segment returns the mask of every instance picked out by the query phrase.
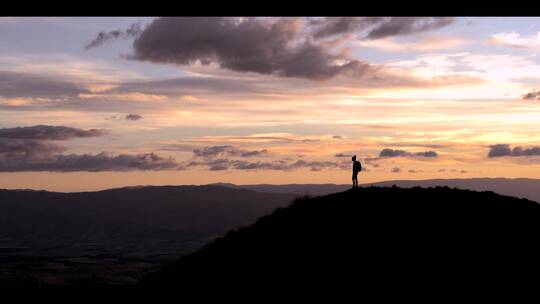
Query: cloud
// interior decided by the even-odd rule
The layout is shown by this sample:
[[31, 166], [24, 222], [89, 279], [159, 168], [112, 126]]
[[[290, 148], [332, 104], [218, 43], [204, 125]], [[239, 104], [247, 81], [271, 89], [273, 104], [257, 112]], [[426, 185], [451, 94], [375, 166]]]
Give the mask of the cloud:
[[380, 152], [379, 157], [395, 157], [408, 156], [409, 154], [409, 153], [403, 150], [396, 150], [385, 148]]
[[535, 36], [527, 37], [521, 37], [520, 33], [514, 32], [502, 32], [504, 33], [499, 33], [491, 36], [491, 41], [497, 44], [513, 48], [540, 48], [540, 32], [537, 32]]
[[397, 150], [385, 148], [386, 149], [381, 150], [379, 157], [383, 158], [388, 157], [424, 157], [433, 158], [438, 157], [438, 156], [437, 152], [433, 151], [416, 152], [414, 153], [409, 152], [402, 150]]
[[197, 157], [203, 157], [212, 158], [217, 156], [221, 154], [225, 154], [234, 149], [235, 149], [233, 146], [225, 145], [221, 146], [214, 146], [204, 147], [200, 149], [197, 149], [193, 150], [194, 156]]
[[74, 138], [94, 137], [105, 135], [107, 131], [95, 129], [85, 130], [76, 128], [61, 126], [37, 125], [36, 126], [24, 127], [6, 128], [0, 129], [0, 138], [23, 139], [52, 140], [66, 140]]
[[291, 161], [285, 160], [263, 161], [252, 162], [243, 160], [236, 160], [221, 158], [205, 161], [207, 162], [192, 162], [187, 165], [187, 167], [196, 166], [207, 166], [212, 171], [216, 171], [233, 169], [240, 170], [269, 170], [288, 171], [305, 168], [308, 168], [312, 171], [320, 171], [324, 169], [340, 169], [349, 168], [349, 163], [345, 163], [325, 161], [307, 161], [301, 160]]
[[143, 116], [142, 116], [138, 114], [128, 114], [124, 116], [116, 116], [116, 115], [104, 118], [105, 120], [118, 121], [125, 121], [123, 120], [135, 121], [143, 119]]
[[520, 146], [517, 146], [512, 149], [509, 144], [498, 144], [490, 146], [488, 156], [489, 158], [502, 157], [511, 156], [509, 157], [532, 156], [540, 156], [540, 147], [536, 147], [524, 148]]
[[135, 121], [143, 119], [144, 118], [140, 115], [136, 114], [129, 114], [125, 116], [125, 119], [128, 120]]
[[194, 160], [185, 165], [186, 168], [197, 166], [206, 166], [209, 170], [214, 171], [227, 170], [231, 169], [238, 170], [270, 170], [287, 171], [305, 168], [308, 168], [313, 171], [319, 171], [325, 169], [349, 169], [350, 165], [349, 162], [315, 161], [296, 160], [288, 158], [268, 161], [249, 161], [242, 159], [233, 159], [227, 158], [227, 156], [242, 157], [240, 158], [259, 156], [268, 153], [266, 149], [260, 150], [244, 150], [228, 145], [210, 146], [193, 150]]
[[540, 91], [536, 91], [534, 90], [530, 92], [523, 95], [522, 98], [522, 99], [527, 100], [540, 100]]
[[110, 155], [104, 152], [95, 155], [89, 154], [61, 154], [66, 148], [53, 142], [54, 141], [101, 136], [107, 133], [102, 130], [93, 129], [87, 130], [63, 126], [58, 126], [36, 125], [38, 126], [8, 128], [0, 129], [0, 172], [37, 171], [59, 171], [63, 172], [74, 171], [119, 171], [142, 170], [157, 170], [177, 168], [180, 166], [171, 158], [165, 158], [152, 153], [133, 155], [124, 154], [116, 155]]
[[32, 74], [7, 71], [0, 71], [0, 96], [8, 98], [16, 98], [20, 97], [33, 98], [64, 98], [75, 97], [83, 93], [88, 93], [89, 91], [72, 82], [61, 80], [46, 76]]
[[[325, 21], [307, 21], [301, 18], [255, 18], [207, 17], [188, 18], [182, 17], [163, 17], [153, 20], [136, 38], [133, 43], [133, 53], [124, 56], [128, 59], [178, 65], [192, 65], [197, 63], [203, 66], [212, 64], [228, 70], [313, 80], [326, 80], [339, 76], [345, 76], [363, 82], [367, 85], [408, 86], [431, 85], [441, 85], [436, 81], [432, 82], [408, 75], [393, 74], [382, 66], [369, 64], [359, 60], [350, 58], [348, 48], [339, 48], [339, 43], [332, 43], [316, 39], [318, 28], [325, 27]], [[417, 18], [400, 18], [379, 18], [375, 28], [368, 35], [369, 39], [397, 35], [402, 35], [431, 30], [451, 23], [453, 19], [425, 17]], [[356, 20], [371, 20], [361, 18]], [[449, 79], [444, 79], [445, 84]]]
[[116, 30], [107, 32], [103, 31], [98, 34], [96, 38], [89, 42], [85, 47], [86, 50], [97, 47], [102, 45], [108, 41], [115, 39], [121, 38], [126, 39], [135, 37], [141, 33], [140, 23], [136, 23], [131, 25], [126, 31], [120, 30]]
[[231, 156], [249, 157], [260, 156], [269, 152], [265, 149], [261, 150], [244, 150], [228, 145], [224, 145], [220, 146], [211, 146], [193, 150], [194, 157], [212, 158], [216, 158], [215, 157], [228, 155]]
[[36, 125], [38, 126], [24, 127], [6, 128], [0, 129], [0, 159], [7, 163], [12, 162], [15, 164], [20, 162], [35, 161], [41, 161], [51, 158], [54, 153], [65, 151], [66, 148], [50, 141], [66, 140], [74, 138], [79, 138], [100, 136], [106, 133], [102, 130], [95, 129], [87, 130], [62, 126], [58, 126]]
[[419, 152], [413, 153], [414, 156], [429, 157], [438, 157], [438, 154], [434, 151], [427, 151], [423, 152]]
[[409, 35], [430, 31], [450, 25], [454, 23], [455, 19], [451, 17], [329, 17], [322, 19], [315, 19], [310, 22], [316, 29], [314, 35], [315, 38], [324, 38], [332, 36], [352, 33], [357, 32], [361, 32], [361, 39], [379, 39], [387, 37]]
[[390, 18], [385, 18], [385, 21], [380, 24], [369, 32], [369, 34], [365, 37], [368, 39], [378, 39], [391, 36], [404, 35], [409, 35], [429, 31], [450, 25], [454, 22], [454, 18], [450, 17], [392, 17]]
[[229, 169], [229, 168], [234, 161], [231, 161], [227, 159], [215, 159], [217, 160], [213, 160], [207, 164], [210, 170], [213, 171], [225, 170]]
[[313, 33], [314, 38], [319, 39], [337, 35], [346, 34], [354, 32], [359, 30], [366, 29], [371, 26], [378, 22], [382, 22], [383, 18], [381, 17], [327, 17], [320, 19], [311, 19], [310, 23], [313, 28], [314, 34]]
[[40, 158], [49, 155], [53, 153], [61, 152], [65, 150], [65, 148], [59, 145], [39, 140], [29, 139], [5, 138], [0, 137], [0, 157], [9, 158]]
[[490, 150], [488, 154], [488, 157], [493, 158], [493, 157], [510, 156], [512, 153], [512, 151], [509, 145], [507, 144], [496, 144], [498, 145], [494, 145], [490, 146]]
[[202, 17], [193, 18], [177, 17], [156, 18], [133, 42], [133, 53], [127, 56], [128, 59], [183, 65], [188, 65], [198, 62], [203, 65], [216, 64], [223, 68], [240, 72], [251, 72], [289, 77], [305, 78], [315, 80], [328, 79], [343, 73], [359, 76], [370, 73], [372, 69], [369, 64], [356, 60], [352, 60], [339, 53], [332, 53], [327, 46], [315, 43], [301, 32], [301, 21], [296, 18], [281, 18], [276, 21], [258, 18]]
[[345, 157], [349, 158], [347, 157], [352, 157], [352, 154], [338, 153], [334, 155], [334, 157], [341, 158]]
[[95, 155], [87, 154], [52, 155], [44, 159], [7, 157], [0, 153], [0, 172], [35, 171], [59, 171], [63, 172], [84, 171], [96, 172], [103, 171], [121, 171], [144, 170], [154, 170], [173, 169], [179, 166], [172, 158], [167, 158], [161, 157], [153, 153], [134, 155], [129, 155], [123, 154], [112, 156], [104, 152]]
[[240, 156], [243, 157], [248, 157], [259, 156], [267, 153], [267, 150], [265, 149], [261, 150], [245, 151], [240, 152]]

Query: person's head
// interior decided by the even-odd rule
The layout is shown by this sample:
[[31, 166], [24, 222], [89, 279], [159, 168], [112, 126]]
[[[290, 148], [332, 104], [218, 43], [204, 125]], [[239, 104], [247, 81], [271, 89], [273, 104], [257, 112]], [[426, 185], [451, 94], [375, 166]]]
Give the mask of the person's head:
[[353, 155], [352, 157], [352, 161], [356, 161], [356, 155]]

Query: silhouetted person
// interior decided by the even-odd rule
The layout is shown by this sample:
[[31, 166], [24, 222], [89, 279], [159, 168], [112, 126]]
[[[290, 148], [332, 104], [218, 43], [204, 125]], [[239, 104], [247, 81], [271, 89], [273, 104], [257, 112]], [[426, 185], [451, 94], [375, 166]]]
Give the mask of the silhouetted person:
[[355, 154], [352, 158], [353, 164], [353, 175], [352, 173], [353, 188], [357, 188], [358, 186], [358, 181], [357, 177], [359, 172], [361, 171], [362, 167], [360, 162], [356, 160], [356, 156]]

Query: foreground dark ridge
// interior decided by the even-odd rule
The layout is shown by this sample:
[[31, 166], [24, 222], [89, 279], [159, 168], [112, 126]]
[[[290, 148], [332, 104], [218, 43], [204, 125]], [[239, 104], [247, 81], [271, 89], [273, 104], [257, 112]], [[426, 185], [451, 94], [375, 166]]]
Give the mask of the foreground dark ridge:
[[370, 283], [354, 286], [359, 289], [371, 286], [408, 286], [416, 284], [451, 282], [457, 275], [460, 282], [489, 279], [519, 273], [529, 272], [533, 274], [538, 270], [538, 241], [540, 234], [540, 207], [536, 202], [485, 192], [451, 189], [447, 187], [423, 188], [390, 188], [368, 187], [320, 197], [298, 199], [290, 207], [277, 209], [272, 215], [260, 218], [255, 224], [233, 231], [209, 244], [197, 252], [185, 256], [176, 263], [146, 277], [140, 282], [144, 286], [172, 286], [179, 288], [232, 285], [257, 284], [269, 283], [277, 285], [312, 282], [321, 285], [333, 283], [354, 284], [363, 281]]

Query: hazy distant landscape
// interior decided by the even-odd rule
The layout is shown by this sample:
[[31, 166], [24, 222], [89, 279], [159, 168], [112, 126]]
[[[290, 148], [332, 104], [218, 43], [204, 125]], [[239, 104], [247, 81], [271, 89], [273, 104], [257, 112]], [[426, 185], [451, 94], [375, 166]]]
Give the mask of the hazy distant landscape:
[[[418, 186], [423, 187], [446, 186], [454, 188], [466, 189], [480, 191], [493, 191], [500, 194], [514, 196], [520, 198], [525, 198], [535, 201], [540, 202], [540, 179], [520, 178], [513, 179], [507, 178], [472, 178], [468, 179], [439, 179], [417, 180], [392, 180], [380, 182], [363, 184], [360, 186], [386, 186], [413, 187]], [[348, 190], [351, 186], [348, 184], [299, 184], [277, 185], [264, 184], [252, 185], [237, 185], [225, 183], [219, 183], [221, 186], [245, 189], [263, 192], [274, 193], [284, 193], [318, 195], [323, 195]]]
[[28, 279], [50, 284], [83, 284], [88, 281], [94, 283], [135, 283], [144, 272], [164, 262], [173, 260], [186, 253], [194, 250], [231, 229], [250, 224], [260, 217], [279, 207], [288, 206], [294, 195], [264, 193], [213, 186], [173, 186], [153, 187], [149, 186], [107, 190], [97, 192], [59, 193], [40, 191], [0, 190], [0, 281]]

